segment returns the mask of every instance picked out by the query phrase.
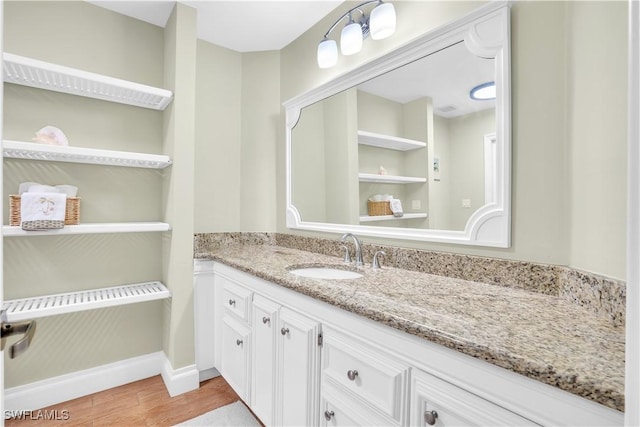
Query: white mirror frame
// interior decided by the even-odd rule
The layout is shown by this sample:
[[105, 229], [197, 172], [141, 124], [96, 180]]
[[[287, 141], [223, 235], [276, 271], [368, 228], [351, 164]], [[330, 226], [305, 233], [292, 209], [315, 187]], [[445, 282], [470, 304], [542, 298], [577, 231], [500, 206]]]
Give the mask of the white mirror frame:
[[[360, 235], [387, 238], [508, 248], [510, 245], [511, 231], [511, 112], [510, 73], [510, 9], [507, 2], [492, 2], [457, 20], [432, 31], [387, 54], [314, 89], [290, 99], [283, 104], [286, 110], [286, 224], [288, 228], [334, 233], [352, 232]], [[495, 58], [496, 74], [496, 164], [495, 201], [486, 204], [472, 214], [463, 231], [387, 227], [329, 223], [305, 222], [292, 202], [291, 149], [293, 128], [299, 120], [302, 108], [320, 101], [330, 96], [356, 86], [361, 83], [444, 48], [463, 39], [468, 49], [480, 57]]]

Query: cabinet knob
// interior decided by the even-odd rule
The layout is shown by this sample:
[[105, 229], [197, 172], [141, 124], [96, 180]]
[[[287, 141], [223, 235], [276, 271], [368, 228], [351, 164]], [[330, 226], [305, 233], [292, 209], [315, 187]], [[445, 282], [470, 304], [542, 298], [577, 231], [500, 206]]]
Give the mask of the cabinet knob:
[[429, 425], [435, 425], [435, 424], [438, 417], [437, 411], [434, 410], [430, 411], [425, 411], [424, 416], [425, 422]]
[[354, 381], [358, 375], [358, 371], [356, 370], [349, 370], [347, 373], [347, 378], [348, 376], [349, 380]]
[[236, 345], [239, 346], [241, 346], [243, 344], [243, 340], [239, 339], [236, 340]]
[[289, 333], [289, 328], [286, 328], [285, 327], [281, 328], [281, 331], [280, 331], [283, 336]]
[[228, 303], [229, 303], [230, 306], [235, 306], [236, 302], [234, 299], [229, 299]]
[[270, 322], [270, 318], [266, 316], [265, 315], [262, 319], [263, 324], [266, 324]]
[[324, 416], [327, 421], [329, 421], [335, 416], [334, 411], [331, 411], [327, 410], [324, 412]]

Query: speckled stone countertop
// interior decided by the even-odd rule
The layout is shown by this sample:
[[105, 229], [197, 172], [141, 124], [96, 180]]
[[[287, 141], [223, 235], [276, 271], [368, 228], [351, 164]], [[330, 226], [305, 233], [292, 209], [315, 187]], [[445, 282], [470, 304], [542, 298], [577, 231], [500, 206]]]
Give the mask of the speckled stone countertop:
[[199, 254], [197, 258], [209, 258], [306, 295], [395, 328], [592, 400], [620, 411], [624, 411], [624, 376], [625, 330], [581, 307], [557, 296], [389, 267], [374, 270], [367, 266], [360, 270], [364, 277], [353, 280], [325, 280], [302, 278], [292, 274], [287, 270], [300, 265], [334, 265], [340, 268], [348, 268], [336, 257], [277, 246], [244, 244], [225, 246], [215, 251]]

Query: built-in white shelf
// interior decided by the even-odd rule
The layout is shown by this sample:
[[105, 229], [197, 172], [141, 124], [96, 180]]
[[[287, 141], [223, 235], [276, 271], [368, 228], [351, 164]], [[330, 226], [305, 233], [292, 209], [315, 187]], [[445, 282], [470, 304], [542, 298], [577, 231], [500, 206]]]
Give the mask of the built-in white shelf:
[[427, 179], [423, 177], [412, 177], [404, 176], [384, 175], [363, 173], [359, 173], [359, 182], [378, 183], [401, 184], [421, 183], [425, 183]]
[[9, 158], [32, 160], [68, 162], [142, 168], [164, 168], [172, 164], [170, 157], [165, 155], [118, 151], [68, 146], [60, 146], [29, 142], [4, 140], [2, 144], [3, 156]]
[[359, 130], [358, 133], [358, 142], [360, 144], [401, 151], [408, 151], [427, 147], [426, 143], [421, 141], [414, 140], [397, 137]]
[[171, 91], [85, 71], [8, 53], [3, 53], [3, 65], [5, 82], [102, 100], [158, 110], [164, 110], [172, 100], [173, 96]]
[[5, 301], [3, 308], [9, 322], [14, 322], [50, 316], [108, 307], [163, 299], [172, 297], [170, 291], [159, 281], [132, 284], [106, 288], [19, 299]]
[[370, 215], [359, 216], [359, 222], [373, 222], [377, 221], [398, 220], [403, 220], [414, 219], [427, 218], [427, 213], [404, 213], [403, 217], [396, 217], [393, 215], [368, 216]]
[[160, 232], [169, 231], [171, 228], [169, 224], [161, 222], [123, 222], [121, 223], [90, 223], [75, 225], [67, 225], [60, 229], [55, 229], [40, 231], [25, 231], [19, 226], [3, 226], [2, 229], [3, 236], [8, 237], [40, 236], [59, 235], [92, 234], [117, 233], [146, 232]]

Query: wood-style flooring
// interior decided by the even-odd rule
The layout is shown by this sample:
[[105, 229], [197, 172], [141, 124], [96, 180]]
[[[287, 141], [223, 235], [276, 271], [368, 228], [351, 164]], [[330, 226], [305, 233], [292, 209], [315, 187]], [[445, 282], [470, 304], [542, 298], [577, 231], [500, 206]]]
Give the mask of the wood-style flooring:
[[200, 388], [174, 397], [170, 397], [160, 376], [155, 376], [150, 378], [100, 392], [31, 412], [23, 419], [15, 418], [5, 420], [5, 426], [45, 426], [49, 427], [60, 426], [81, 426], [85, 427], [110, 426], [132, 427], [137, 426], [169, 426], [177, 424], [239, 400], [238, 396], [221, 376], [200, 383]]

